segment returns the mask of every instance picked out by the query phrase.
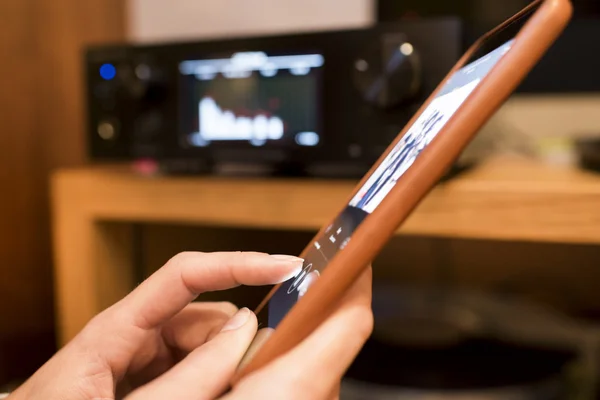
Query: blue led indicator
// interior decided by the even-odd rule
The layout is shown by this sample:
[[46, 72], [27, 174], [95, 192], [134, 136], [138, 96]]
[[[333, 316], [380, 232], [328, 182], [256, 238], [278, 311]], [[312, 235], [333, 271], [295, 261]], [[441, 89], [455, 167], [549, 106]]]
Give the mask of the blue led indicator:
[[111, 80], [115, 78], [116, 74], [116, 68], [111, 64], [103, 64], [100, 68], [100, 76], [105, 80]]

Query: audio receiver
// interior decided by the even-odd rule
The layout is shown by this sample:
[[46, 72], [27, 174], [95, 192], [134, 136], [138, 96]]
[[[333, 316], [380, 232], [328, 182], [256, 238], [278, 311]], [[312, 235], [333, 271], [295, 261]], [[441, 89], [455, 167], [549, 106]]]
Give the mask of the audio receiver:
[[197, 173], [232, 170], [322, 176], [360, 176], [371, 166], [458, 59], [463, 47], [461, 22], [452, 18], [438, 18], [387, 23], [367, 28], [243, 38], [232, 38], [149, 45], [122, 44], [91, 47], [85, 52], [88, 153], [92, 161], [132, 161], [141, 159], [155, 161], [166, 171], [174, 173]]

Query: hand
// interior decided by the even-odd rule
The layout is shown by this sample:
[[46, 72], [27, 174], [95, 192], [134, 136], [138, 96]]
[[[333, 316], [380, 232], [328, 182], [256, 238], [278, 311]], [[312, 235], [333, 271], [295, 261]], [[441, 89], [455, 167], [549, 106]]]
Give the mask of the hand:
[[[237, 308], [229, 303], [190, 303], [202, 292], [226, 289], [242, 284], [251, 285], [273, 284], [287, 280], [299, 272], [302, 261], [296, 257], [237, 252], [233, 253], [183, 253], [176, 256], [122, 300], [98, 315], [88, 323], [81, 333], [63, 348], [8, 399], [49, 400], [116, 399], [162, 375], [164, 379], [178, 372], [192, 361], [205, 360], [210, 367], [195, 376], [194, 397], [182, 397], [211, 399], [221, 394], [255, 334], [256, 324], [254, 315], [247, 310], [241, 310], [234, 318]], [[240, 329], [228, 330], [244, 322]], [[156, 398], [183, 398], [168, 396]]]
[[[61, 400], [115, 399], [124, 396], [129, 400], [188, 399], [216, 399], [226, 391], [238, 365], [256, 334], [257, 318], [247, 308], [238, 312], [229, 304], [188, 304], [202, 291], [223, 289], [242, 284], [266, 284], [284, 281], [299, 272], [302, 263], [297, 259], [254, 253], [215, 253], [209, 254], [187, 253], [176, 257], [123, 300], [93, 319], [78, 336], [45, 365], [10, 398]], [[327, 321], [295, 349], [266, 367], [244, 378], [224, 399], [259, 399], [269, 398], [328, 399], [336, 393], [341, 377], [371, 332], [372, 316], [370, 309], [370, 270], [368, 270]]]
[[[245, 377], [226, 395], [218, 399], [223, 400], [254, 400], [275, 399], [298, 400], [330, 400], [339, 398], [339, 388], [342, 377], [370, 335], [373, 327], [373, 317], [371, 309], [371, 291], [372, 271], [369, 267], [343, 298], [333, 312], [320, 327], [294, 349], [265, 367]], [[184, 361], [161, 377], [138, 390], [129, 400], [158, 400], [167, 398], [180, 399], [214, 399], [200, 392], [208, 385], [217, 384], [203, 379], [214, 360], [199, 356]], [[244, 362], [253, 355], [264, 341], [255, 339], [246, 354]], [[242, 329], [255, 333], [258, 328], [254, 314]], [[265, 333], [264, 339], [268, 338], [269, 329], [262, 329], [255, 338]], [[230, 339], [223, 339], [223, 348], [213, 355], [225, 354], [225, 342]], [[251, 340], [247, 335], [243, 346], [248, 346]], [[227, 376], [228, 381], [234, 376]]]

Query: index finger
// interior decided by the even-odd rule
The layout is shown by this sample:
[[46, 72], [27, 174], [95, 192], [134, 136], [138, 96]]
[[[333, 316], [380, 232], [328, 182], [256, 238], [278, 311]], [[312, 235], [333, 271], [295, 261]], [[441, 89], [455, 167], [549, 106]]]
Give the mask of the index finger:
[[116, 305], [119, 314], [129, 320], [133, 325], [145, 330], [151, 329], [160, 325], [173, 317], [203, 292], [221, 290], [241, 285], [261, 285], [281, 283], [296, 275], [301, 269], [303, 261], [298, 257], [251, 252], [217, 252], [211, 253], [185, 252], [173, 257], [167, 264], [156, 272]]

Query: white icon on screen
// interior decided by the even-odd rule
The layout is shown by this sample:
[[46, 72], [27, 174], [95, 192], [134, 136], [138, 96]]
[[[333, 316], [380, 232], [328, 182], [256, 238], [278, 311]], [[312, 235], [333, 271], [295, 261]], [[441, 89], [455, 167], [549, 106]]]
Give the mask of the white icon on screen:
[[297, 290], [298, 292], [298, 297], [301, 298], [306, 293], [309, 288], [320, 276], [319, 270], [313, 270], [313, 264], [311, 263], [306, 266], [296, 277], [292, 283], [287, 290], [287, 294], [291, 294]]
[[349, 237], [347, 238], [342, 242], [340, 246], [340, 250], [343, 250], [347, 245], [350, 241], [351, 238]]
[[310, 274], [313, 267], [313, 263], [310, 263], [298, 274], [292, 283], [289, 287], [286, 294], [290, 294], [295, 290], [301, 285], [303, 280]]
[[319, 271], [315, 270], [310, 273], [306, 277], [300, 284], [298, 287], [298, 293], [299, 291], [298, 297], [300, 298], [304, 296], [310, 287], [320, 276], [320, 275]]
[[298, 145], [310, 147], [315, 146], [319, 143], [320, 139], [319, 135], [315, 132], [310, 132], [306, 131], [308, 132], [300, 132], [296, 134], [295, 139], [295, 140]]

